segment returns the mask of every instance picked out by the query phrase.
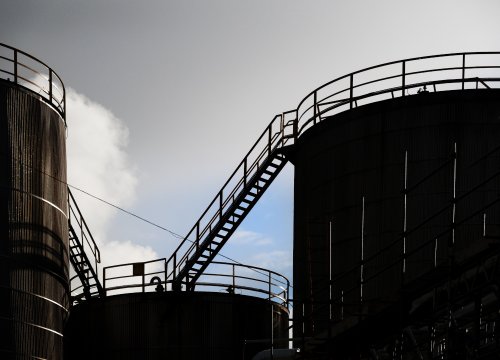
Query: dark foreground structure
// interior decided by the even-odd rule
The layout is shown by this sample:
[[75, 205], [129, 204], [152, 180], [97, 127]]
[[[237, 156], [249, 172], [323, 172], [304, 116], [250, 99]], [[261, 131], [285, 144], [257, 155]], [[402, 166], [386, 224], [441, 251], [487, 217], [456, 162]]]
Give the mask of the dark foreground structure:
[[[2, 73], [0, 84], [0, 335], [0, 359], [40, 357], [41, 358], [62, 359], [64, 326], [68, 316], [70, 301], [69, 282], [68, 234], [65, 133], [63, 88], [52, 88], [42, 95], [35, 94], [36, 85], [29, 80], [36, 74], [27, 74], [26, 67], [8, 74]], [[53, 82], [62, 84], [50, 68], [21, 52], [16, 52], [16, 56], [30, 67], [35, 66], [50, 77], [54, 76]], [[11, 58], [14, 53], [13, 49], [1, 47], [3, 57]]]
[[[100, 251], [66, 183], [65, 134], [65, 91], [61, 80], [46, 64], [16, 49], [0, 44], [0, 59], [8, 65], [0, 68], [0, 358], [10, 359], [300, 359], [497, 359], [500, 355], [500, 275], [498, 266], [500, 251], [500, 53], [460, 53], [409, 59], [371, 67], [326, 83], [307, 95], [295, 110], [277, 114], [172, 255], [168, 258], [105, 267], [99, 275]], [[215, 257], [287, 163], [295, 165], [294, 250], [293, 301], [288, 280], [275, 272], [243, 264], [215, 262]], [[288, 328], [290, 303], [294, 310], [292, 327]], [[69, 280], [69, 263], [76, 274]], [[287, 350], [289, 339], [297, 350]]]

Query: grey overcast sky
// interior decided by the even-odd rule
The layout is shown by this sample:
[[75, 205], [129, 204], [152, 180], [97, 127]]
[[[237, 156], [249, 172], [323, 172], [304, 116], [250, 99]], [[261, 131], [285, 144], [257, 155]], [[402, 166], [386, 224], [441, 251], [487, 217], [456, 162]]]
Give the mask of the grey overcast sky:
[[[90, 150], [87, 154], [70, 156], [71, 182], [184, 235], [274, 115], [294, 108], [307, 93], [328, 80], [365, 67], [403, 58], [459, 51], [500, 51], [500, 0], [377, 0], [298, 1], [294, 0], [187, 0], [179, 1], [85, 0], [3, 0], [0, 9], [0, 41], [30, 53], [51, 65], [73, 92], [73, 109], [68, 108], [68, 145]], [[234, 242], [222, 251], [242, 262], [268, 266], [291, 275], [293, 188], [293, 168], [289, 166], [246, 220]], [[106, 215], [101, 234], [108, 241], [132, 243], [147, 250], [140, 255], [169, 256], [177, 239], [120, 213], [112, 212]], [[98, 223], [102, 204], [83, 199], [91, 223]], [[112, 122], [112, 129], [99, 127], [100, 115]]]

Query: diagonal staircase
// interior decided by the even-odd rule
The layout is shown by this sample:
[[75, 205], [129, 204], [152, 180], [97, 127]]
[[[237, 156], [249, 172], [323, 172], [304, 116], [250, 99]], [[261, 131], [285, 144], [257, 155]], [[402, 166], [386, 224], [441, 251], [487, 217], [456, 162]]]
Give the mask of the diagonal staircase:
[[[285, 155], [286, 149], [294, 142], [296, 130], [296, 111], [289, 111], [275, 117], [233, 173], [167, 262], [167, 282], [172, 282], [172, 290], [181, 290], [185, 285], [185, 290], [192, 291], [196, 287], [196, 282], [243, 220], [287, 163], [288, 160]], [[286, 121], [285, 119], [292, 114], [293, 119]]]
[[[93, 297], [104, 297], [104, 291], [97, 275], [97, 265], [100, 261], [100, 252], [95, 242], [75, 200], [71, 192], [68, 187], [69, 219], [69, 258], [74, 270], [82, 285], [83, 292], [78, 296], [83, 296], [87, 300]], [[89, 258], [89, 254], [93, 256], [93, 265]]]

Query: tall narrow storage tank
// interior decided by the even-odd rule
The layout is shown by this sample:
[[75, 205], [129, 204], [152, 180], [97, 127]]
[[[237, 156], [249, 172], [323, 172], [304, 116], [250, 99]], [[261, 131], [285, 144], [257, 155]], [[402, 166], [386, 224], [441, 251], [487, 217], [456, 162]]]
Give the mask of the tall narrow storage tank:
[[57, 75], [47, 66], [29, 55], [5, 45], [0, 44], [2, 60], [0, 78], [0, 358], [5, 359], [35, 358], [40, 359], [63, 359], [63, 329], [69, 306], [68, 279], [68, 236], [64, 96], [64, 88]]

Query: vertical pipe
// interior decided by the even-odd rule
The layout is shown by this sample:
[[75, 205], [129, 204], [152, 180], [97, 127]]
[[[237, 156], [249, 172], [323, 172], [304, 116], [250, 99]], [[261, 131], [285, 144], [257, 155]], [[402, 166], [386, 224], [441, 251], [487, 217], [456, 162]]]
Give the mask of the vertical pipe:
[[436, 236], [435, 240], [434, 251], [434, 267], [437, 267], [437, 255], [438, 243], [438, 239]]
[[342, 288], [341, 293], [341, 320], [345, 319], [344, 318], [344, 291]]
[[486, 235], [486, 213], [484, 213], [483, 216], [483, 237], [487, 236]]

